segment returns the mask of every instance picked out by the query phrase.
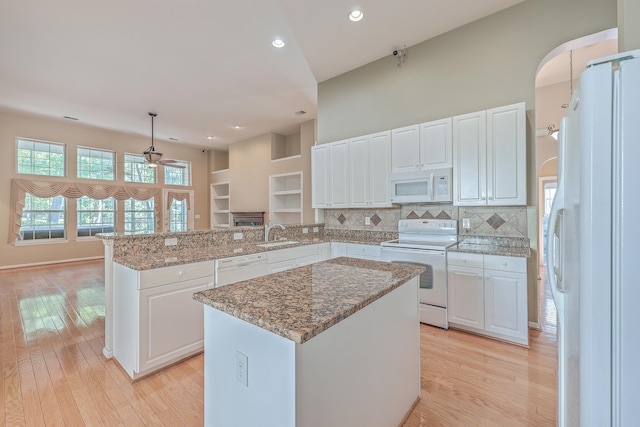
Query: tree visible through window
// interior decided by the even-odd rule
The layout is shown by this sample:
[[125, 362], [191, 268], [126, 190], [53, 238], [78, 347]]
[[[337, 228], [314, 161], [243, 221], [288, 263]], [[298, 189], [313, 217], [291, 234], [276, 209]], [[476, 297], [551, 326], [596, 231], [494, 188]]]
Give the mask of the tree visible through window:
[[188, 231], [188, 216], [187, 201], [185, 200], [180, 201], [174, 199], [170, 205], [169, 214], [170, 231], [175, 232], [184, 231]]
[[128, 182], [147, 183], [152, 184], [156, 183], [156, 168], [150, 168], [141, 155], [125, 154], [124, 159], [124, 180]]
[[115, 231], [115, 201], [112, 197], [102, 200], [94, 199], [84, 196], [77, 200], [77, 237], [93, 236], [98, 233], [106, 233]]
[[60, 239], [65, 238], [65, 221], [66, 201], [63, 196], [58, 196], [47, 198], [40, 198], [27, 193], [25, 199], [25, 205], [22, 214], [20, 233], [20, 240]]
[[124, 210], [125, 220], [124, 229], [125, 227], [125, 234], [138, 234], [153, 233], [155, 230], [155, 204], [153, 198], [146, 200], [137, 200], [132, 198], [125, 200], [125, 209]]
[[164, 165], [165, 184], [170, 185], [191, 186], [190, 173], [190, 163], [183, 161], [179, 161], [173, 164], [179, 166], [184, 166], [181, 168]]
[[65, 176], [65, 148], [64, 144], [25, 139], [17, 138], [16, 163], [17, 173], [54, 176]]
[[111, 151], [102, 150], [90, 148], [77, 147], [77, 177], [82, 178], [108, 180], [114, 180], [115, 174], [115, 153]]

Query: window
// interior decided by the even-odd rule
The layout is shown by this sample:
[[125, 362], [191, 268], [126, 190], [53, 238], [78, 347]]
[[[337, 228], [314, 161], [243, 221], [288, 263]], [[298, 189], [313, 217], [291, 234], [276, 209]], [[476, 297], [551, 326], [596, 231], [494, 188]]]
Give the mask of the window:
[[165, 177], [165, 184], [171, 185], [191, 186], [190, 177], [190, 163], [182, 161], [177, 161], [171, 166], [165, 165], [164, 173]]
[[114, 180], [115, 174], [115, 152], [96, 149], [77, 147], [77, 177], [82, 178], [106, 180]]
[[142, 155], [125, 154], [124, 159], [124, 181], [129, 182], [145, 183], [156, 184], [156, 168], [149, 167]]
[[188, 206], [186, 200], [176, 200], [174, 199], [171, 204], [169, 210], [169, 223], [171, 232], [188, 231]]
[[125, 217], [125, 222], [124, 226], [125, 230], [125, 234], [138, 234], [153, 233], [155, 230], [155, 211], [154, 200], [153, 198], [146, 200], [137, 200], [132, 198], [125, 200], [125, 209], [124, 213]]
[[65, 176], [65, 144], [25, 139], [18, 138], [17, 141], [16, 162], [17, 168], [17, 173], [54, 176]]
[[111, 198], [100, 200], [84, 196], [77, 199], [77, 236], [82, 237], [93, 236], [98, 233], [107, 233], [115, 231], [115, 200]]
[[47, 198], [40, 198], [27, 193], [25, 199], [25, 205], [22, 214], [20, 233], [20, 240], [65, 239], [65, 221], [66, 201], [63, 196], [58, 196]]

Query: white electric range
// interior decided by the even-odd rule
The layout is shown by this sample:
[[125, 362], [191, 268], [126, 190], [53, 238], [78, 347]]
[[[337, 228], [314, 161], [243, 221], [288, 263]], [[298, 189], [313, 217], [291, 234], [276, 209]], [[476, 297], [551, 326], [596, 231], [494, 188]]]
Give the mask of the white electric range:
[[381, 260], [391, 262], [418, 264], [425, 267], [426, 271], [420, 276], [419, 287], [419, 300], [420, 322], [448, 329], [447, 312], [447, 285], [446, 250], [457, 243], [457, 220], [429, 219], [406, 219], [398, 222], [399, 239], [381, 243]]

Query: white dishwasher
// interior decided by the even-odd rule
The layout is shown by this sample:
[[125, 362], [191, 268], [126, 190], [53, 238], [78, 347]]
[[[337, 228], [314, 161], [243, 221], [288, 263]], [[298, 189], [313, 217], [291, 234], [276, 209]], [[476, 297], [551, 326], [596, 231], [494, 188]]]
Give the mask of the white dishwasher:
[[214, 278], [215, 288], [262, 276], [268, 274], [267, 253], [254, 254], [232, 257], [215, 260], [214, 267]]

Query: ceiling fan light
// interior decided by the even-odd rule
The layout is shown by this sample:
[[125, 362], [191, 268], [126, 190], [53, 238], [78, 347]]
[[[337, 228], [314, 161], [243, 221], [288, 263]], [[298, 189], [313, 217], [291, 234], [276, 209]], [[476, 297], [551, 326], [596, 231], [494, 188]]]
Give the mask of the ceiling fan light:
[[150, 163], [155, 163], [159, 161], [162, 158], [163, 154], [154, 150], [153, 147], [148, 147], [150, 148], [143, 152], [146, 161]]
[[157, 163], [149, 162], [148, 165], [149, 168], [157, 168], [158, 164]]

